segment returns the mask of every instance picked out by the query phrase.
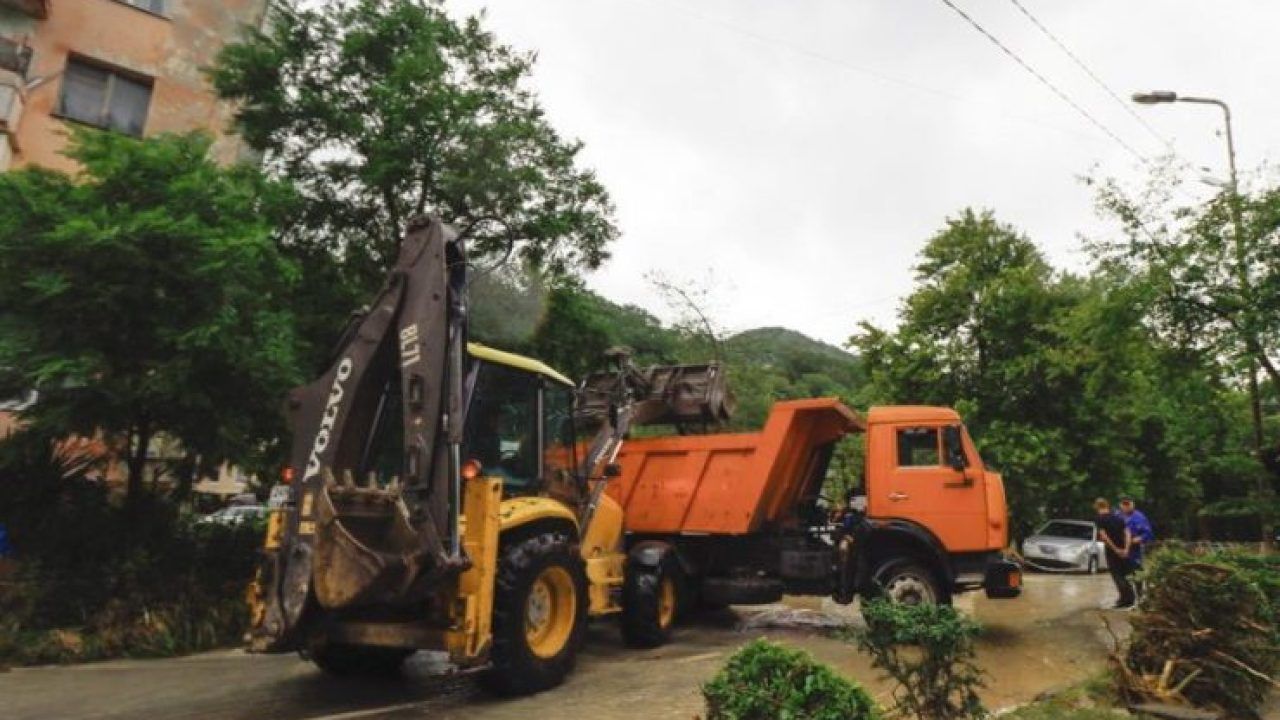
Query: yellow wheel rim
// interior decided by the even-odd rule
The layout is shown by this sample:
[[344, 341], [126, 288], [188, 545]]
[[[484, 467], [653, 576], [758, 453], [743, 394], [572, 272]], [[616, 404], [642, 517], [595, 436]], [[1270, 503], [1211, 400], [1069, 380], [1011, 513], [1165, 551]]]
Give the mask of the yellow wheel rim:
[[531, 652], [541, 658], [552, 658], [563, 650], [569, 639], [575, 622], [577, 601], [576, 591], [572, 578], [566, 569], [556, 566], [544, 568], [531, 586], [526, 600], [525, 623], [526, 639]]
[[661, 628], [665, 630], [671, 626], [674, 619], [676, 607], [676, 601], [675, 582], [669, 577], [663, 577], [660, 586], [658, 609], [658, 621]]

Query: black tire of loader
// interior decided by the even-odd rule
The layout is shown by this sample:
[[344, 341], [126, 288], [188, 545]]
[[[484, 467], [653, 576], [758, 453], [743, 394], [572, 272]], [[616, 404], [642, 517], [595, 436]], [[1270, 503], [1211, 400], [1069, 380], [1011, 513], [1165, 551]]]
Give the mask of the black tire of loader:
[[[560, 684], [574, 666], [584, 635], [589, 601], [584, 564], [568, 534], [561, 530], [533, 535], [501, 549], [495, 585], [491, 666], [480, 678], [483, 685], [492, 693], [508, 696], [536, 693]], [[552, 658], [540, 658], [528, 646], [525, 623], [528, 595], [536, 578], [548, 567], [556, 564], [567, 570], [573, 580], [576, 596], [574, 626], [563, 649]]]
[[402, 663], [415, 652], [409, 649], [377, 647], [340, 644], [323, 644], [309, 648], [308, 655], [311, 661], [327, 674], [339, 676], [391, 677], [399, 674]]
[[[660, 646], [669, 641], [672, 629], [684, 610], [681, 606], [685, 604], [683, 577], [678, 562], [669, 554], [662, 558], [657, 568], [640, 568], [627, 572], [623, 590], [621, 624], [623, 639], [628, 646], [636, 648], [651, 648]], [[663, 581], [669, 578], [674, 585], [676, 607], [670, 623], [664, 628], [660, 621], [660, 603]]]

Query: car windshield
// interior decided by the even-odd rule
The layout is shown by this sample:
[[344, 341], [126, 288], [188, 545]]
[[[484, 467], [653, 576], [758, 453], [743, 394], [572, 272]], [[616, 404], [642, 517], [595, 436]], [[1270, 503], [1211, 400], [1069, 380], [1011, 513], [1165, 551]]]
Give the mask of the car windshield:
[[1094, 526], [1090, 524], [1054, 521], [1045, 525], [1037, 534], [1043, 536], [1059, 537], [1083, 540], [1093, 540]]

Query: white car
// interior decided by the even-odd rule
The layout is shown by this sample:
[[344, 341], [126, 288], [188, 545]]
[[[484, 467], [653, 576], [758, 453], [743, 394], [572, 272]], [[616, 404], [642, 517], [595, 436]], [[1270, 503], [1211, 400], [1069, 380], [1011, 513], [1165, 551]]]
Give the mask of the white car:
[[261, 505], [239, 505], [224, 508], [201, 518], [198, 523], [205, 524], [237, 525], [247, 522], [256, 521], [266, 516], [267, 508]]
[[1107, 568], [1104, 542], [1100, 540], [1095, 522], [1089, 521], [1055, 519], [1048, 522], [1022, 543], [1022, 555], [1032, 566], [1053, 570], [1081, 570], [1091, 574]]

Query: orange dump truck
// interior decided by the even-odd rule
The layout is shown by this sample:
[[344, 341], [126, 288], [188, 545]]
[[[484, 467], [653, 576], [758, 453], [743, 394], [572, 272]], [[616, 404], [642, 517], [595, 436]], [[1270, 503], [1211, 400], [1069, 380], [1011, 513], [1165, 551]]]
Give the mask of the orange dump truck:
[[[990, 597], [1016, 597], [1020, 591], [1020, 571], [1000, 555], [1007, 542], [1007, 512], [1001, 476], [986, 469], [955, 410], [933, 407], [875, 407], [863, 418], [834, 398], [778, 402], [761, 432], [630, 439], [618, 458], [619, 475], [608, 491], [624, 507], [628, 541], [628, 576], [623, 595], [625, 635], [632, 644], [652, 646], [664, 642], [681, 606], [769, 603], [786, 594], [827, 595], [844, 604], [859, 596], [883, 595], [900, 602], [949, 602], [953, 594], [983, 587]], [[855, 432], [865, 438], [865, 466], [859, 498], [823, 498], [821, 494], [836, 442]]]

